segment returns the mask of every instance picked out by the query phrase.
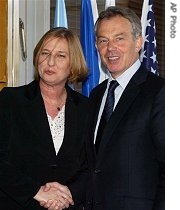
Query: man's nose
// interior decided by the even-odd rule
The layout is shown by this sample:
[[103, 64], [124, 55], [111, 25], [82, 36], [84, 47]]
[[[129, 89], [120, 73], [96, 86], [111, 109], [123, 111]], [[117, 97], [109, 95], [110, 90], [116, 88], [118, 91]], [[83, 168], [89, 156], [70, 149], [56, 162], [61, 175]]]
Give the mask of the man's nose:
[[116, 47], [115, 40], [111, 39], [113, 40], [109, 40], [107, 46], [108, 51], [109, 50], [113, 50], [117, 48]]

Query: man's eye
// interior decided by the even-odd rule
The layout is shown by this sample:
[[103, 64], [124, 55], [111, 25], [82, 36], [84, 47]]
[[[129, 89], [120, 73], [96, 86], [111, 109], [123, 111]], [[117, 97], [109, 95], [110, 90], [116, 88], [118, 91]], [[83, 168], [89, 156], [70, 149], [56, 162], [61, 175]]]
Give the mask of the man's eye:
[[104, 43], [108, 42], [108, 40], [101, 40], [102, 43]]
[[98, 40], [98, 44], [104, 44], [108, 43], [108, 40], [102, 39], [100, 40]]
[[117, 37], [116, 40], [119, 41], [123, 40], [123, 38], [121, 37]]

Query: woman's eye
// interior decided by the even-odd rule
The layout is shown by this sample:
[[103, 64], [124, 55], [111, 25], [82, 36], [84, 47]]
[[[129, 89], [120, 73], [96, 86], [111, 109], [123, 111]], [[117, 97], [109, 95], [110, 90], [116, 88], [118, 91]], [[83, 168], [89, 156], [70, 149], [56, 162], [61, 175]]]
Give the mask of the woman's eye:
[[66, 56], [63, 54], [57, 54], [56, 56], [59, 58], [64, 58]]
[[48, 52], [42, 52], [41, 55], [46, 56], [50, 55], [49, 54]]

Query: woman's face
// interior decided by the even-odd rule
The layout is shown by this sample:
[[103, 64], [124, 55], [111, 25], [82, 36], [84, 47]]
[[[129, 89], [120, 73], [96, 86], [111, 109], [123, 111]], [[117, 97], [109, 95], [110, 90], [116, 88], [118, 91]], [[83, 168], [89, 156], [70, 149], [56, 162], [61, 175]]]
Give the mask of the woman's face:
[[38, 71], [40, 78], [40, 80], [48, 85], [52, 85], [53, 86], [61, 84], [65, 84], [70, 74], [70, 55], [68, 43], [66, 39], [62, 38], [49, 38], [44, 44], [44, 45], [39, 55], [38, 62]]

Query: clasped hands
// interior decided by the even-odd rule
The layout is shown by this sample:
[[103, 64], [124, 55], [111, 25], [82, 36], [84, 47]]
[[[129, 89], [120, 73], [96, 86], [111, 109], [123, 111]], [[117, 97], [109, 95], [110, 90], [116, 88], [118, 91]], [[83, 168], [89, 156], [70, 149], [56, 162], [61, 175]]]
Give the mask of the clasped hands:
[[46, 183], [43, 187], [42, 185], [40, 189], [38, 192], [34, 197], [34, 199], [38, 201], [40, 204], [40, 205], [49, 210], [61, 210], [69, 207], [69, 205], [74, 205], [74, 204], [71, 193], [67, 186], [61, 184], [57, 182], [49, 182], [51, 183]]

